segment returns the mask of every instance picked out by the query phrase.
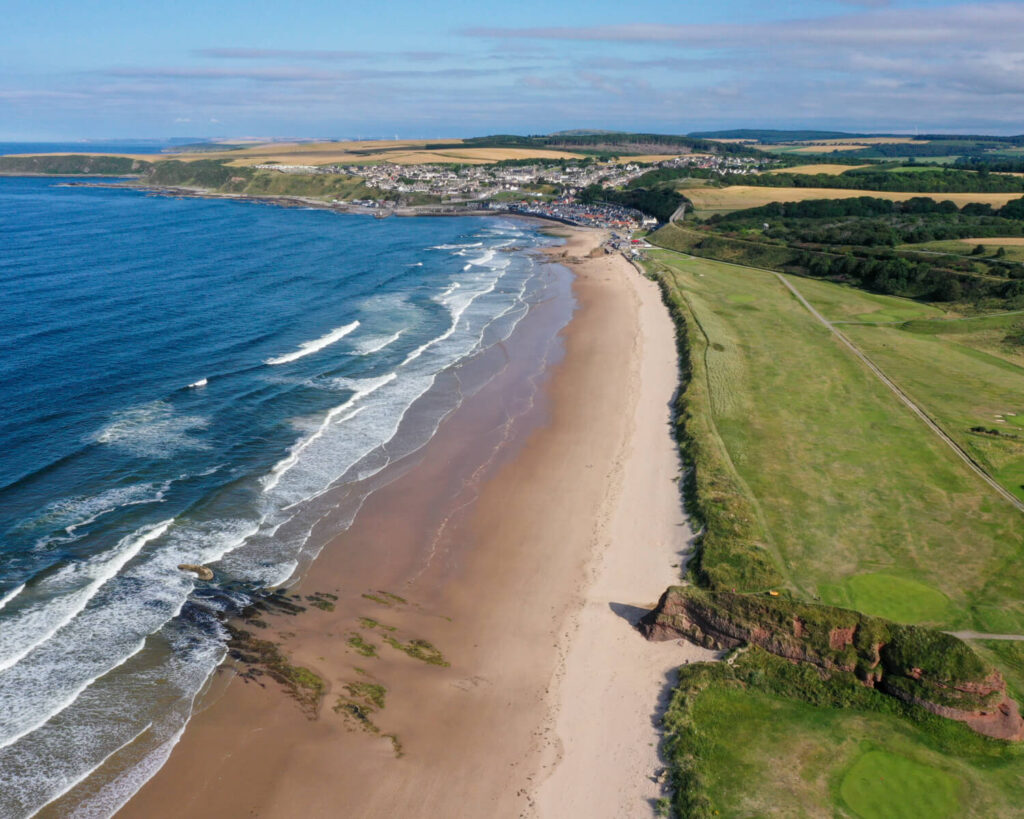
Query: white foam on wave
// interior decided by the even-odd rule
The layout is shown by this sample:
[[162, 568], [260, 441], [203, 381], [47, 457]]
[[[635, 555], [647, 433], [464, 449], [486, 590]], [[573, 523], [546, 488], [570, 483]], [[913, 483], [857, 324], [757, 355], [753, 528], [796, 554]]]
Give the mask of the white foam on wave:
[[[98, 604], [87, 607], [50, 640], [0, 676], [0, 712], [9, 715], [0, 725], [0, 750], [38, 730], [73, 705], [95, 683], [142, 651], [149, 636], [179, 615], [196, 583], [193, 577], [176, 568], [181, 561], [204, 564], [217, 561], [256, 533], [263, 522], [210, 520], [175, 528], [162, 546], [128, 568], [94, 598]], [[45, 688], [33, 688], [32, 680], [48, 679]]]
[[488, 248], [481, 256], [469, 260], [467, 267], [472, 266], [487, 266], [494, 258], [496, 254], [496, 249], [492, 248]]
[[406, 330], [402, 329], [388, 337], [378, 336], [371, 337], [366, 339], [356, 347], [355, 354], [362, 356], [369, 355], [380, 351], [389, 346], [400, 338]]
[[430, 250], [459, 250], [473, 248], [482, 246], [484, 242], [475, 242], [473, 243], [466, 243], [444, 244], [431, 247]]
[[8, 602], [18, 596], [25, 588], [25, 584], [23, 583], [9, 591], [2, 597], [0, 597], [0, 611], [6, 606]]
[[[148, 723], [145, 727], [125, 742], [107, 754], [96, 764], [91, 768], [82, 773], [72, 781], [64, 783], [65, 786], [63, 790], [53, 796], [49, 801], [53, 801], [66, 793], [89, 777], [115, 755], [132, 744], [152, 728], [153, 723]], [[45, 805], [45, 803], [31, 813], [27, 815], [26, 819], [32, 819]], [[81, 815], [76, 811], [75, 816]]]
[[[37, 517], [25, 525], [33, 528], [43, 525], [61, 529], [66, 536], [74, 537], [77, 530], [94, 522], [101, 517], [120, 508], [131, 506], [162, 502], [172, 481], [167, 481], [159, 485], [152, 483], [136, 484], [124, 487], [115, 487], [91, 496], [79, 496], [62, 499], [48, 504]], [[48, 542], [45, 538], [42, 543]]]
[[[144, 648], [146, 640], [142, 638], [128, 654], [117, 658], [100, 672], [79, 683], [68, 692], [61, 692], [61, 698], [56, 702], [34, 712], [27, 709], [12, 709], [9, 713], [13, 714], [13, 718], [9, 717], [5, 722], [2, 731], [7, 732], [0, 735], [0, 748], [6, 747], [35, 731], [74, 704], [82, 693], [100, 677], [122, 665]], [[1, 696], [4, 692], [0, 691], [0, 702], [8, 698]]]
[[379, 378], [350, 381], [340, 386], [356, 389], [352, 396], [342, 404], [329, 410], [315, 431], [310, 435], [293, 446], [286, 457], [275, 464], [270, 473], [263, 478], [264, 492], [269, 492], [276, 488], [282, 476], [295, 466], [303, 452], [319, 439], [332, 424], [346, 422], [362, 410], [358, 407], [354, 412], [344, 417], [338, 418], [356, 403], [397, 378], [397, 374], [392, 372]]
[[46, 594], [47, 600], [27, 607], [9, 618], [0, 634], [0, 673], [10, 668], [49, 640], [76, 617], [105, 583], [115, 576], [148, 543], [162, 536], [174, 521], [167, 520], [160, 523], [144, 527], [137, 532], [122, 538], [114, 549], [87, 561], [67, 566], [37, 584], [37, 590]]
[[208, 420], [200, 416], [178, 416], [171, 405], [163, 401], [156, 401], [130, 408], [115, 414], [114, 419], [92, 437], [95, 442], [116, 446], [136, 456], [145, 457], [167, 458], [182, 450], [208, 448], [208, 444], [189, 434], [192, 430], [203, 429], [208, 425]]
[[280, 356], [268, 359], [264, 363], [272, 366], [291, 362], [314, 353], [337, 342], [352, 332], [360, 326], [360, 321], [355, 321], [349, 324], [339, 327], [316, 339], [302, 343], [296, 351]]
[[187, 388], [193, 389], [196, 388], [201, 388], [207, 386], [208, 382], [208, 378], [202, 378], [198, 380], [187, 385]]
[[413, 362], [428, 350], [451, 337], [455, 332], [463, 314], [476, 299], [494, 290], [497, 282], [497, 278], [490, 281], [484, 288], [477, 290], [460, 289], [450, 288], [434, 299], [447, 306], [451, 316], [451, 321], [448, 328], [438, 336], [422, 344], [407, 355], [401, 366], [405, 366]]

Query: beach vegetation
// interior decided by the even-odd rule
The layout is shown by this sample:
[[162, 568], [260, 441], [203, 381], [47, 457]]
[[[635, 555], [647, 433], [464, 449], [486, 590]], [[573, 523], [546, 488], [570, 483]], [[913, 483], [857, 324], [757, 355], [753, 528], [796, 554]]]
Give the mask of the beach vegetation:
[[257, 681], [265, 674], [282, 686], [311, 720], [316, 718], [321, 700], [327, 688], [326, 682], [315, 672], [305, 667], [293, 664], [279, 646], [271, 641], [259, 639], [243, 629], [228, 624], [229, 639], [228, 644], [229, 656], [247, 669], [242, 675], [243, 679]]
[[441, 651], [426, 640], [414, 639], [404, 643], [392, 636], [384, 636], [384, 642], [393, 648], [406, 654], [414, 659], [433, 665], [447, 667], [451, 664], [445, 659]]
[[317, 592], [306, 596], [306, 600], [314, 607], [329, 612], [335, 610], [335, 602], [339, 598], [335, 595], [321, 592]]
[[360, 617], [359, 622], [362, 627], [368, 629], [379, 629], [390, 632], [396, 631], [396, 627], [390, 626], [382, 623], [372, 618], [366, 617]]
[[352, 633], [347, 640], [347, 645], [363, 657], [378, 657], [377, 647], [373, 644], [367, 641], [359, 633]]
[[384, 737], [390, 741], [395, 758], [400, 758], [404, 756], [404, 747], [396, 734], [385, 734]]
[[388, 607], [392, 607], [397, 604], [406, 604], [407, 600], [400, 596], [386, 591], [379, 590], [362, 594], [363, 598]]

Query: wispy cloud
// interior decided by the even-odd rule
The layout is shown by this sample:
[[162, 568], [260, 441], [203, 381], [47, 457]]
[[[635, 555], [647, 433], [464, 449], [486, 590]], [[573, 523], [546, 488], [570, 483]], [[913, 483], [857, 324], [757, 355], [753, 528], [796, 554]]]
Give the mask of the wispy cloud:
[[165, 79], [204, 80], [216, 81], [223, 80], [244, 80], [268, 82], [294, 82], [331, 80], [338, 79], [340, 75], [332, 72], [293, 67], [229, 69], [197, 67], [119, 67], [102, 71], [106, 76], [136, 79]]
[[453, 56], [445, 52], [427, 51], [374, 52], [366, 51], [340, 50], [307, 50], [231, 47], [194, 49], [192, 55], [204, 58], [227, 60], [272, 61], [286, 60], [295, 61], [348, 62], [356, 61], [401, 59], [416, 62], [433, 62]]
[[709, 47], [776, 47], [788, 44], [827, 46], [841, 45], [850, 46], [915, 45], [950, 43], [980, 48], [995, 42], [1020, 42], [1020, 32], [1024, 30], [1024, 4], [1006, 2], [967, 4], [922, 10], [893, 8], [814, 19], [801, 19], [761, 23], [685, 24], [637, 23], [590, 26], [527, 27], [523, 28], [471, 27], [459, 31], [466, 37], [519, 40], [547, 40], [690, 45]]
[[[1024, 2], [985, 2], [907, 7], [908, 0], [833, 0], [831, 14], [753, 23], [736, 14], [731, 22], [662, 23], [650, 21], [530, 27], [474, 27], [420, 38], [425, 50], [375, 50], [379, 40], [351, 37], [352, 50], [273, 48], [230, 44], [187, 50], [172, 64], [126, 64], [46, 75], [0, 77], [0, 102], [13, 116], [29, 119], [51, 110], [83, 121], [135, 123], [136, 116], [164, 123], [220, 119], [227, 127], [255, 132], [380, 133], [396, 130], [428, 136], [591, 127], [678, 132], [728, 125], [773, 126], [813, 125], [857, 130], [958, 129], [1024, 132]], [[694, 20], [730, 20], [716, 5], [715, 12]]]

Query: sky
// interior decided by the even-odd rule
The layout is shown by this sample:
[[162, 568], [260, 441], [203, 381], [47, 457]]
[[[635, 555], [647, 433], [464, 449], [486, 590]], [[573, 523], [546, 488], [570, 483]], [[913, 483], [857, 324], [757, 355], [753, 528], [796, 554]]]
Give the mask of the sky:
[[593, 128], [669, 133], [725, 128], [821, 128], [854, 131], [1024, 133], [1024, 3], [932, 0], [702, 0], [518, 0], [502, 3], [462, 0], [297, 0], [179, 0], [175, 4], [117, 0], [0, 0], [0, 140], [203, 137], [435, 138]]

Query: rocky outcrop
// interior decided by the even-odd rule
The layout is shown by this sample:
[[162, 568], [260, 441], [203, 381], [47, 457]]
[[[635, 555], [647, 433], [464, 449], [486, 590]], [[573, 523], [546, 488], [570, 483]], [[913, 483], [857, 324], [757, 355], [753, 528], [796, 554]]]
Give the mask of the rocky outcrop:
[[178, 569], [182, 571], [191, 572], [197, 575], [200, 580], [209, 581], [213, 579], [214, 573], [211, 569], [205, 566], [196, 564], [179, 564]]
[[793, 662], [814, 664], [825, 673], [853, 674], [865, 685], [924, 708], [932, 713], [963, 722], [985, 736], [1015, 741], [1024, 740], [1024, 723], [1017, 704], [1007, 694], [1005, 682], [997, 671], [985, 665], [963, 640], [929, 628], [902, 625], [853, 611], [795, 601], [783, 597], [717, 592], [691, 587], [670, 587], [662, 596], [657, 607], [641, 620], [639, 628], [649, 640], [685, 639], [707, 648], [728, 649], [751, 644]]

